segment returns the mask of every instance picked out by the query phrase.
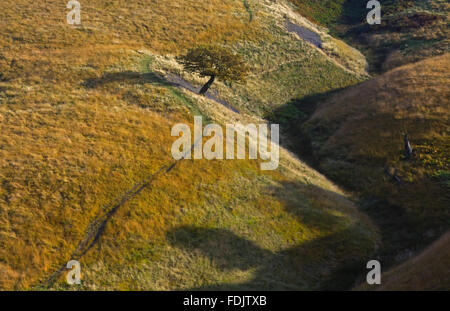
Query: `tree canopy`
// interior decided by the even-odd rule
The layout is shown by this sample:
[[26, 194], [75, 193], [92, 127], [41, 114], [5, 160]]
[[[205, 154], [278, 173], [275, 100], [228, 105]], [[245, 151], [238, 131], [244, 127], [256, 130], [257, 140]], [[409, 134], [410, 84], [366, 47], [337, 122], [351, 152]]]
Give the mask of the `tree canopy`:
[[212, 83], [213, 83], [215, 78], [225, 81], [243, 82], [248, 74], [249, 69], [240, 55], [232, 53], [232, 51], [226, 48], [219, 46], [198, 46], [187, 51], [186, 54], [177, 58], [180, 63], [184, 66], [185, 70], [196, 73], [202, 77], [209, 77], [211, 78], [199, 93], [204, 94]]

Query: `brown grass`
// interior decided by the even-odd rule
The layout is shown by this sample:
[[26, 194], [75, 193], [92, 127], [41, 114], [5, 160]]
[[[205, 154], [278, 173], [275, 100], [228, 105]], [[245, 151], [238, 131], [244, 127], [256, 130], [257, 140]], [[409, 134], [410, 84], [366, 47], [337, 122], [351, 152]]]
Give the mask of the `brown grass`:
[[[404, 290], [411, 291], [431, 291], [448, 290], [450, 286], [450, 271], [448, 268], [450, 264], [450, 233], [447, 233], [437, 241], [430, 246], [420, 254], [412, 259], [382, 274], [382, 285], [376, 290], [389, 291]], [[355, 288], [357, 290], [369, 289], [368, 285], [361, 285]]]
[[[201, 99], [172, 87], [156, 76], [149, 64], [162, 54], [175, 54], [192, 45], [210, 42], [239, 46], [243, 41], [260, 46], [272, 35], [256, 14], [252, 23], [248, 24], [248, 14], [240, 1], [148, 1], [149, 6], [137, 1], [90, 1], [82, 4], [82, 26], [68, 26], [65, 22], [67, 11], [64, 2], [53, 0], [44, 3], [28, 0], [0, 2], [0, 22], [3, 30], [0, 36], [0, 255], [1, 289], [35, 289], [59, 267], [67, 262], [92, 221], [122, 194], [172, 160], [170, 128], [176, 122], [190, 123], [193, 114], [204, 113]], [[363, 257], [370, 253], [377, 238], [371, 225], [337, 187], [296, 159], [289, 158], [287, 166], [296, 174], [288, 174], [286, 168], [277, 173], [260, 173], [257, 161], [186, 161], [118, 210], [107, 226], [99, 242], [81, 261], [85, 283], [79, 289], [165, 289], [188, 288], [220, 282], [242, 284], [255, 273], [269, 279], [277, 279], [270, 285], [277, 288], [315, 288], [320, 286], [319, 275], [328, 276], [348, 258]], [[211, 259], [195, 250], [171, 244], [168, 237], [181, 226], [227, 230], [237, 240], [243, 239], [252, 241], [282, 268], [285, 251], [314, 241], [314, 247], [305, 247], [289, 256], [299, 263], [304, 257], [321, 259], [309, 266], [308, 273], [290, 270], [254, 272], [261, 267], [225, 270], [212, 264]], [[282, 56], [290, 57], [307, 46], [295, 41], [288, 53], [280, 47]], [[348, 251], [328, 251], [330, 243], [335, 240]], [[253, 260], [256, 256], [242, 247], [242, 257]], [[61, 277], [54, 288], [69, 289]], [[331, 263], [325, 270], [319, 264], [328, 258]], [[265, 288], [263, 282], [252, 284], [253, 288]], [[279, 58], [272, 56], [268, 62], [276, 63]], [[284, 42], [291, 39], [284, 33]], [[145, 55], [137, 51], [150, 51]]]
[[[447, 86], [450, 81], [448, 75], [450, 55], [439, 56], [413, 65], [405, 66], [333, 96], [329, 101], [320, 105], [308, 124], [310, 130], [322, 128], [326, 129], [325, 135], [315, 139], [324, 139], [319, 152], [328, 158], [332, 155], [344, 161], [360, 160], [361, 168], [371, 166], [373, 170], [366, 171], [361, 177], [348, 171], [344, 178], [347, 184], [352, 185], [363, 192], [380, 195], [400, 204], [405, 204], [413, 210], [422, 210], [424, 202], [428, 205], [442, 201], [428, 197], [440, 192], [440, 186], [431, 182], [433, 173], [439, 170], [448, 170], [448, 162], [449, 147], [448, 143], [449, 93]], [[384, 181], [383, 168], [388, 166], [397, 167], [405, 181], [411, 182], [411, 186], [398, 190], [395, 185], [389, 185], [390, 181]], [[417, 152], [415, 158], [410, 162], [401, 161], [402, 151], [402, 133], [408, 133]], [[426, 161], [428, 152], [432, 153], [432, 162]], [[335, 175], [346, 172], [337, 170], [331, 174]], [[332, 171], [333, 163], [325, 170]]]
[[450, 286], [450, 271], [448, 268], [450, 264], [450, 234], [447, 233], [440, 239], [415, 258], [388, 272], [384, 277], [384, 284], [379, 290], [448, 290]]

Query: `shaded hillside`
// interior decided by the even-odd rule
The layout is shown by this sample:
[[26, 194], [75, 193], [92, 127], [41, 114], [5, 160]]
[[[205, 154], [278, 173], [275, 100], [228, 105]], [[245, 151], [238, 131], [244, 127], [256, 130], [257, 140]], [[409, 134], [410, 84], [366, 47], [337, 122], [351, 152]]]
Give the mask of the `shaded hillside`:
[[[390, 270], [383, 274], [382, 279], [383, 285], [377, 290], [411, 290], [415, 291], [422, 290], [448, 290], [450, 287], [450, 269], [448, 269], [450, 262], [450, 234], [447, 233], [416, 257], [395, 268]], [[355, 289], [358, 290], [369, 289], [367, 285], [361, 285]]]
[[368, 58], [371, 72], [383, 72], [396, 67], [433, 56], [442, 54], [449, 51], [449, 19], [450, 5], [447, 1], [427, 0], [393, 0], [381, 1], [382, 21], [381, 25], [367, 25], [366, 16], [369, 11], [366, 7], [367, 1], [353, 0], [340, 0], [336, 1], [324, 0], [315, 1], [297, 0], [291, 0], [296, 6], [299, 13], [329, 28], [333, 34], [343, 38], [352, 45], [361, 49]]
[[[449, 197], [450, 155], [449, 125], [450, 101], [449, 83], [450, 55], [446, 54], [392, 70], [376, 78], [345, 90], [296, 102], [275, 114], [278, 119], [289, 111], [297, 111], [297, 117], [284, 119], [299, 153], [309, 155], [312, 161], [321, 171], [334, 180], [359, 194], [363, 199], [364, 209], [378, 225], [383, 235], [383, 247], [379, 255], [387, 262], [401, 261], [446, 231], [450, 225]], [[406, 132], [415, 151], [409, 160], [405, 155], [403, 137]]]

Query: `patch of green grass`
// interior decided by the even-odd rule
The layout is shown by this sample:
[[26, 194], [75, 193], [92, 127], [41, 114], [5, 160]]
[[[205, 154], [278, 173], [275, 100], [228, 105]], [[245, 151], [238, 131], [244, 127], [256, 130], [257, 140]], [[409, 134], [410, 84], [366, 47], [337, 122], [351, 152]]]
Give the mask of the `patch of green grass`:
[[253, 20], [253, 12], [249, 2], [249, 0], [243, 0], [243, 4], [249, 15], [249, 22], [252, 22]]
[[191, 114], [197, 116], [202, 116], [205, 123], [207, 123], [211, 122], [211, 118], [203, 112], [202, 112], [198, 106], [192, 98], [184, 94], [179, 88], [175, 87], [170, 87], [169, 90], [170, 93], [187, 107], [188, 107]]
[[329, 27], [334, 25], [340, 21], [344, 10], [344, 5], [348, 0], [320, 0], [316, 1], [298, 0], [291, 0], [297, 7], [300, 14], [309, 18], [313, 21], [318, 23]]
[[[251, 59], [250, 63], [254, 73], [248, 77], [246, 83], [242, 85], [234, 84], [230, 91], [233, 95], [230, 100], [238, 107], [259, 115], [267, 114], [296, 98], [302, 98], [310, 95], [338, 89], [355, 84], [365, 79], [347, 71], [300, 41], [294, 42], [284, 34], [279, 37], [277, 41], [260, 46], [249, 44], [239, 48], [239, 52]], [[226, 88], [223, 93], [227, 95]], [[278, 53], [273, 53], [274, 49]]]
[[438, 171], [434, 173], [433, 177], [437, 178], [444, 187], [450, 188], [450, 171], [446, 170], [438, 170]]

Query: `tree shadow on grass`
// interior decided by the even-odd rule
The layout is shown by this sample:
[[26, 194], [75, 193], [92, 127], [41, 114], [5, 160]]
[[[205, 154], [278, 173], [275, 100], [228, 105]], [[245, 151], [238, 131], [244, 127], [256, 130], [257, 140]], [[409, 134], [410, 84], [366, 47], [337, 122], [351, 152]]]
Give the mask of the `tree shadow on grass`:
[[[153, 72], [141, 73], [129, 71], [122, 72], [107, 73], [98, 78], [91, 78], [84, 81], [82, 85], [87, 88], [91, 89], [107, 85], [107, 84], [117, 82], [121, 83], [138, 84], [142, 85], [149, 84], [166, 87], [175, 87], [184, 89], [198, 95], [200, 88], [193, 85], [179, 76], [174, 74], [169, 74], [165, 76]], [[235, 108], [223, 99], [220, 96], [217, 91], [211, 89], [203, 96], [218, 103], [238, 114], [240, 113], [238, 109]]]
[[146, 73], [141, 73], [129, 71], [123, 72], [106, 73], [102, 76], [98, 78], [91, 78], [84, 81], [83, 86], [87, 88], [94, 88], [106, 85], [107, 84], [117, 82], [129, 83], [138, 84], [146, 84], [148, 83], [161, 86], [173, 86], [173, 84], [168, 81], [162, 76], [152, 72]]
[[[323, 230], [330, 233], [301, 243], [277, 252], [265, 249], [253, 242], [226, 229], [206, 228], [191, 226], [184, 226], [176, 228], [167, 234], [167, 239], [171, 244], [181, 248], [188, 252], [199, 252], [213, 262], [218, 269], [225, 272], [237, 269], [243, 271], [253, 270], [251, 279], [240, 283], [219, 283], [202, 286], [190, 290], [327, 290], [348, 289], [355, 285], [356, 280], [365, 270], [365, 263], [374, 245], [368, 243], [367, 233], [359, 222], [345, 223], [341, 217], [324, 209], [315, 211], [307, 202], [302, 203], [293, 199], [285, 204], [285, 209], [300, 221], [306, 227], [313, 230]], [[286, 192], [290, 192], [315, 187], [318, 195], [339, 196], [338, 194], [313, 186], [289, 182], [282, 185], [274, 195], [286, 198]]]

